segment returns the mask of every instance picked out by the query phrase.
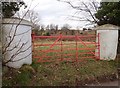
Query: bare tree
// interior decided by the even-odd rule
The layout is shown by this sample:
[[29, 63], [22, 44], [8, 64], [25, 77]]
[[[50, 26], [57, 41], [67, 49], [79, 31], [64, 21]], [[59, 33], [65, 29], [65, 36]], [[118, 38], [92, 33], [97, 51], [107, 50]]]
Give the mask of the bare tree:
[[33, 24], [33, 28], [37, 27], [35, 26], [38, 25], [40, 24], [40, 19], [38, 13], [32, 10], [30, 10], [26, 15], [26, 16], [31, 23]]
[[67, 35], [68, 34], [71, 27], [69, 24], [64, 24], [61, 28], [61, 32], [66, 34]]
[[62, 28], [60, 29], [63, 30], [68, 30], [72, 27], [68, 24], [64, 24]]
[[49, 32], [50, 27], [48, 24], [46, 27], [47, 32], [48, 30]]
[[67, 0], [58, 0], [58, 1], [64, 2], [70, 5], [70, 7], [71, 7], [76, 10], [76, 13], [73, 15], [71, 17], [71, 14], [69, 19], [72, 20], [78, 21], [82, 21], [89, 22], [85, 25], [92, 25], [97, 23], [99, 21], [95, 18], [95, 14], [97, 11], [99, 6], [99, 2], [98, 2], [95, 0], [93, 0], [86, 2], [79, 0], [73, 0], [75, 1]]
[[55, 24], [50, 24], [50, 30], [55, 30], [56, 28]]
[[[38, 29], [38, 27], [40, 24], [40, 19], [39, 15], [36, 11], [32, 10], [29, 10], [25, 16], [24, 19], [25, 19], [31, 22], [32, 24], [33, 31], [34, 29]], [[23, 14], [24, 15], [26, 12], [27, 11], [23, 11], [16, 13], [17, 18], [18, 17], [21, 18]]]

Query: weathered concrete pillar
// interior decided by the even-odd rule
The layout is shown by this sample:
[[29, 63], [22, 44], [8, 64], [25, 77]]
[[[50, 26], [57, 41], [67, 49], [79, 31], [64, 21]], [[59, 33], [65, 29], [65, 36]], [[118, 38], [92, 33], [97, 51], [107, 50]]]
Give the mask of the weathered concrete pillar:
[[3, 42], [2, 40], [3, 44], [3, 57], [4, 57], [3, 59], [7, 66], [8, 65], [10, 67], [16, 68], [20, 68], [23, 64], [31, 64], [32, 62], [32, 51], [31, 44], [32, 46], [31, 41], [31, 26], [32, 24], [28, 21], [23, 19], [15, 18], [5, 18], [7, 19], [3, 19]]
[[[115, 59], [117, 54], [117, 49], [119, 51], [117, 47], [118, 47], [118, 31], [120, 28], [120, 27], [114, 25], [108, 24], [107, 24], [94, 28], [97, 30], [97, 34], [100, 33], [100, 59], [103, 60], [114, 60]], [[99, 41], [97, 40], [96, 40], [97, 42]]]

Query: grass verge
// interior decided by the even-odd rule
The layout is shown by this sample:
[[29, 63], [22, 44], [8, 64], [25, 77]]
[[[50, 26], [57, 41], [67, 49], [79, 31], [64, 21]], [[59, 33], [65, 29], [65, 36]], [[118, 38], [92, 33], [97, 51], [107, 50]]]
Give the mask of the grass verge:
[[3, 69], [3, 86], [38, 86], [71, 86], [82, 85], [86, 85], [87, 83], [96, 82], [100, 82], [101, 80], [103, 81], [108, 79], [109, 80], [113, 80], [116, 78], [117, 72], [117, 61], [98, 61], [90, 59], [85, 62], [75, 63], [77, 62], [53, 62], [39, 63], [35, 63], [35, 60], [30, 66], [28, 65], [21, 66], [23, 67], [19, 69], [13, 69], [9, 68], [9, 69], [5, 67]]

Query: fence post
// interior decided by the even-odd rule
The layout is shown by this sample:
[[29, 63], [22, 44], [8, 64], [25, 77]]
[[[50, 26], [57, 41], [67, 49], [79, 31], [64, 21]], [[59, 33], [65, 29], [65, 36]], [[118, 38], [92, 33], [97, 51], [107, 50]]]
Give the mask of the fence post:
[[63, 52], [63, 48], [62, 45], [63, 47], [62, 42], [62, 34], [60, 34], [61, 40], [60, 38], [61, 44], [60, 43], [61, 47], [61, 61], [63, 61], [63, 55], [62, 50]]
[[76, 41], [76, 62], [78, 62], [78, 44], [77, 43], [78, 35], [75, 35]]

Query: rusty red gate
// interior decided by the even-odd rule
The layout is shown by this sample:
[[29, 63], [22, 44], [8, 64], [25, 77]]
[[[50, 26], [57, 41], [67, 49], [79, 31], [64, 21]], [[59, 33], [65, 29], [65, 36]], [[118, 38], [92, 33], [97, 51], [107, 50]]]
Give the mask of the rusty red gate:
[[[40, 36], [32, 35], [33, 51], [33, 58], [37, 60], [37, 62], [44, 62], [61, 61], [74, 61], [78, 62], [88, 59], [94, 59], [99, 60], [100, 58], [100, 47], [99, 38], [99, 34], [97, 35], [79, 35], [69, 36], [65, 36], [61, 34], [58, 36]], [[98, 42], [96, 42], [96, 37], [98, 40]]]

